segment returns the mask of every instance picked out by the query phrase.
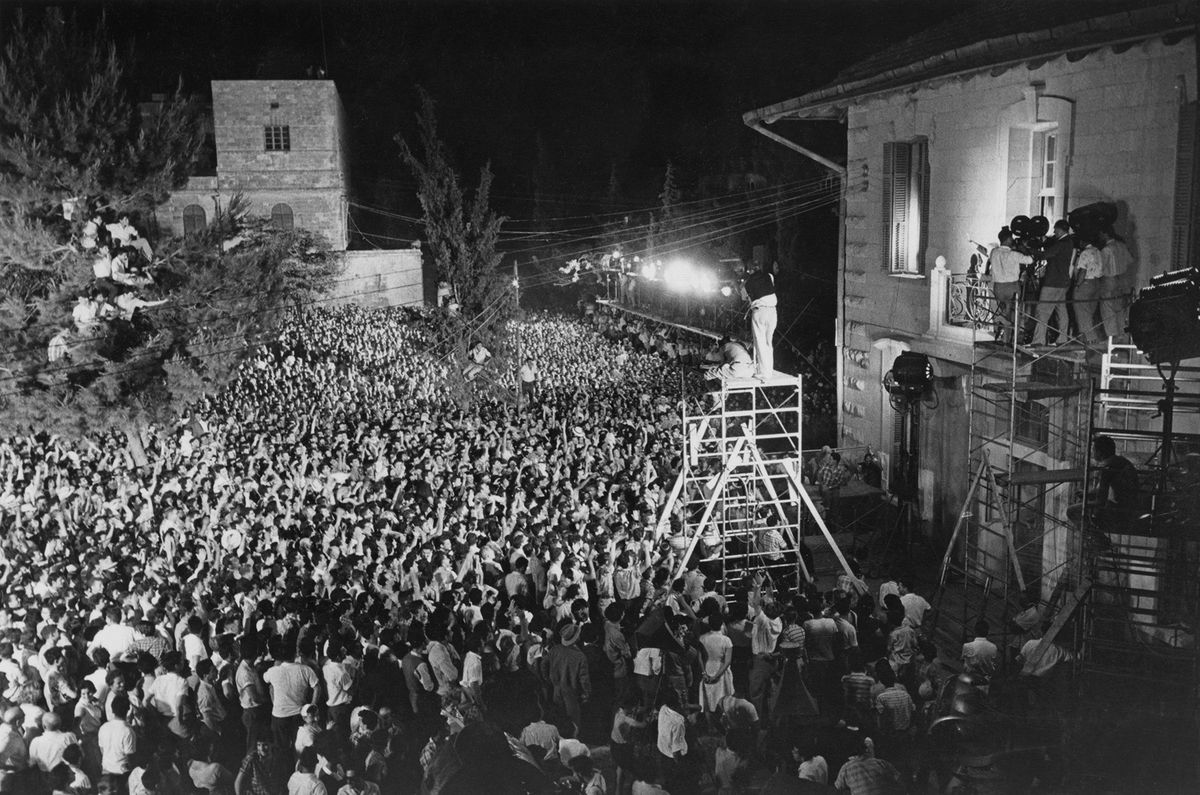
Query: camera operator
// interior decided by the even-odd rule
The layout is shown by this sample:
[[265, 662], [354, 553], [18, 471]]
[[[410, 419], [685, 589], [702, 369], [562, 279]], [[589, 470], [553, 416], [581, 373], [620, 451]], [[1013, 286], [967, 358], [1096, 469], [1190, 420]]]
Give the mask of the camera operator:
[[1067, 337], [1069, 324], [1067, 294], [1073, 274], [1075, 248], [1074, 239], [1070, 233], [1070, 226], [1066, 220], [1059, 220], [1054, 225], [1053, 235], [1044, 244], [1043, 249], [1046, 265], [1041, 283], [1035, 315], [1034, 344], [1049, 345], [1049, 321], [1057, 316], [1058, 341], [1062, 341]]
[[1013, 333], [1013, 321], [1014, 309], [1019, 307], [1019, 300], [1021, 285], [1021, 267], [1035, 262], [1032, 256], [1014, 250], [1014, 236], [1010, 227], [1004, 226], [999, 233], [1000, 245], [990, 253], [988, 264], [988, 269], [992, 277], [995, 296], [997, 303], [995, 337], [997, 343], [1003, 345], [1009, 342], [1008, 334]]

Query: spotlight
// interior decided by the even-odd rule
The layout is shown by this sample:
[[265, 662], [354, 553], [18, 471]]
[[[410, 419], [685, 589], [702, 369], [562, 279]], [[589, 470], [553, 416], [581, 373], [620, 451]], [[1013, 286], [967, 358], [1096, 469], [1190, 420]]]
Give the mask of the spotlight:
[[907, 397], [917, 397], [923, 394], [930, 386], [934, 377], [932, 365], [925, 354], [906, 351], [899, 354], [895, 360], [890, 374], [891, 378], [887, 384], [888, 391], [894, 395], [901, 395]]
[[647, 261], [641, 265], [641, 273], [642, 277], [648, 280], [653, 280], [655, 275], [655, 267], [653, 263]]
[[725, 285], [720, 288], [721, 295], [725, 297], [731, 297], [733, 291], [730, 285]]
[[511, 283], [514, 288], [518, 288], [519, 286], [519, 282], [518, 278], [514, 277], [511, 281]]
[[1149, 286], [1140, 290], [1138, 297], [1130, 306], [1127, 330], [1136, 346], [1152, 364], [1176, 363], [1182, 360], [1200, 356], [1200, 269], [1191, 267], [1165, 273], [1153, 278]]
[[695, 279], [694, 268], [688, 260], [676, 259], [668, 263], [664, 272], [663, 277], [669, 289], [676, 292], [688, 292], [692, 290]]

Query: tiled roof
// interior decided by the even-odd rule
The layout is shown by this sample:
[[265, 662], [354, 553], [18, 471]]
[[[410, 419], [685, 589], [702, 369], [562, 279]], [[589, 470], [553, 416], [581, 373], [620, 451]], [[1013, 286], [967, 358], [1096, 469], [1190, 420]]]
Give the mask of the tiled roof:
[[1066, 53], [1175, 30], [1195, 29], [1200, 20], [1197, 0], [1158, 2], [1151, 0], [1095, 0], [1091, 2], [1031, 2], [1027, 0], [1000, 0], [986, 5], [978, 5], [843, 70], [832, 83], [800, 97], [745, 113], [747, 123], [772, 120], [794, 113], [801, 116], [803, 110], [932, 79]]

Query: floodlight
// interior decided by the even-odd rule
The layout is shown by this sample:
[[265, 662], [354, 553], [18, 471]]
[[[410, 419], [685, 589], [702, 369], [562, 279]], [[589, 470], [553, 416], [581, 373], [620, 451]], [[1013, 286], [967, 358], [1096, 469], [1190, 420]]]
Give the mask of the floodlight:
[[655, 271], [655, 265], [649, 261], [642, 263], [641, 272], [642, 277], [648, 280], [654, 279]]
[[910, 351], [904, 351], [899, 354], [895, 360], [890, 374], [891, 378], [887, 390], [893, 394], [901, 394], [907, 396], [918, 396], [925, 392], [931, 384], [934, 376], [932, 367], [927, 355]]
[[725, 297], [730, 297], [733, 292], [731, 285], [725, 285], [720, 288], [721, 294]]
[[1136, 346], [1152, 364], [1177, 363], [1182, 360], [1200, 356], [1200, 269], [1191, 267], [1165, 273], [1153, 278], [1149, 286], [1140, 290], [1138, 297], [1130, 306], [1127, 330]]
[[688, 292], [692, 290], [694, 278], [694, 268], [689, 261], [681, 259], [673, 259], [666, 267], [663, 277], [669, 289], [675, 292]]

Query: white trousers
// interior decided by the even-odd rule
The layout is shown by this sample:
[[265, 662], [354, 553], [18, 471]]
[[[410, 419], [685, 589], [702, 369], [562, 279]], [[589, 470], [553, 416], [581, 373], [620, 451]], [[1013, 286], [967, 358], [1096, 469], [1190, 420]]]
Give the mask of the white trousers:
[[761, 376], [769, 376], [774, 370], [773, 347], [772, 339], [777, 325], [777, 310], [775, 306], [755, 307], [751, 314], [751, 328], [753, 339], [753, 349], [757, 374]]

